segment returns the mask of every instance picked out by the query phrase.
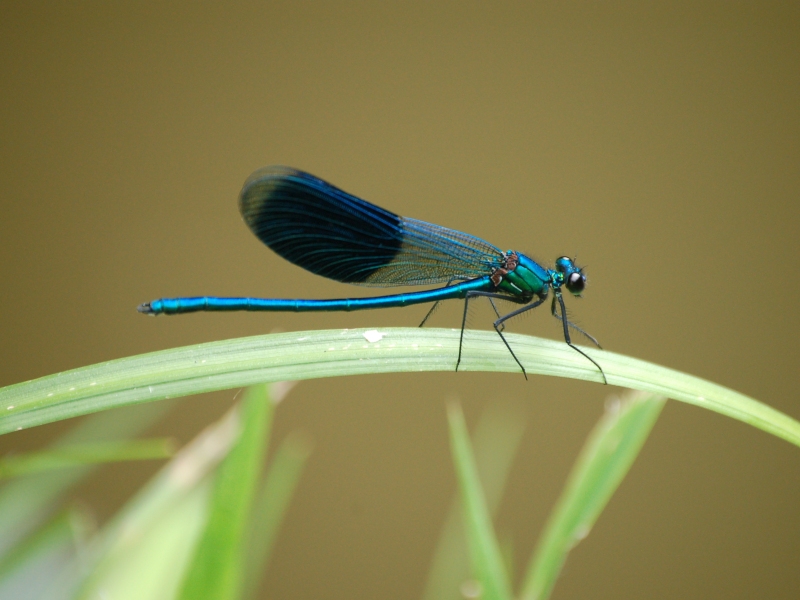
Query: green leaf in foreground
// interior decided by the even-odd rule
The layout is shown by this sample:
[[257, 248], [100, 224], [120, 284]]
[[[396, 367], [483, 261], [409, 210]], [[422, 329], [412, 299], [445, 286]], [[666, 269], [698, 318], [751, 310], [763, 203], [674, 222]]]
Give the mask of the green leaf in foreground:
[[47, 597], [46, 592], [54, 574], [66, 568], [78, 555], [83, 541], [93, 528], [91, 518], [81, 509], [72, 508], [59, 514], [23, 542], [18, 544], [0, 566], [0, 598], [19, 600]]
[[215, 479], [208, 520], [183, 584], [180, 597], [187, 600], [200, 600], [206, 598], [216, 600], [234, 600], [240, 597], [244, 580], [245, 546], [252, 507], [262, 466], [265, 445], [272, 418], [274, 405], [267, 396], [266, 386], [253, 386], [247, 391], [241, 407], [240, 425], [241, 431], [237, 441], [218, 469]]
[[173, 442], [166, 438], [130, 440], [79, 443], [50, 450], [3, 457], [0, 461], [0, 479], [36, 473], [51, 470], [84, 465], [126, 461], [160, 459], [169, 458], [174, 452]]
[[512, 594], [499, 545], [495, 535], [490, 515], [478, 476], [478, 472], [461, 408], [456, 402], [449, 402], [447, 411], [449, 423], [451, 446], [462, 498], [465, 524], [474, 577], [481, 586], [481, 598], [488, 600], [511, 600]]
[[254, 598], [265, 567], [268, 563], [277, 538], [278, 530], [287, 510], [303, 469], [312, 449], [312, 443], [307, 435], [295, 432], [288, 435], [279, 446], [269, 467], [257, 500], [253, 506], [251, 528], [248, 538], [245, 591], [243, 598]]
[[[7, 482], [0, 489], [0, 563], [7, 551], [42, 524], [55, 509], [58, 499], [72, 486], [77, 484], [92, 472], [94, 465], [85, 465], [64, 470], [26, 477]], [[159, 419], [175, 403], [166, 402], [147, 406], [134, 406], [98, 414], [82, 421], [47, 447], [51, 452], [74, 444], [125, 439], [136, 435]]]
[[213, 473], [239, 437], [239, 413], [232, 409], [215, 423], [205, 429], [179, 451], [102, 529], [86, 546], [70, 569], [53, 579], [51, 587], [57, 597], [66, 597], [76, 600], [95, 600], [99, 598], [113, 598], [117, 600], [174, 600], [206, 521], [210, 502]]
[[[486, 408], [479, 418], [472, 437], [472, 442], [478, 474], [486, 499], [487, 508], [491, 514], [495, 513], [500, 503], [511, 466], [520, 444], [525, 426], [525, 417], [509, 403], [493, 401]], [[461, 585], [470, 578], [470, 561], [465, 544], [466, 540], [463, 523], [461, 497], [456, 494], [449, 510], [435, 551], [423, 594], [423, 600], [464, 600]], [[511, 562], [504, 560], [507, 567]]]
[[[268, 382], [375, 373], [427, 371], [453, 371], [458, 348], [459, 329], [386, 328], [376, 332], [357, 329], [274, 334], [214, 342], [131, 357], [69, 371], [0, 389], [0, 434], [105, 409], [166, 398]], [[800, 446], [800, 422], [740, 393], [690, 375], [608, 351], [581, 348], [603, 367], [609, 384], [651, 392], [711, 410], [739, 420]], [[530, 375], [541, 374], [600, 382], [602, 378], [593, 364], [561, 342], [507, 333], [506, 338]], [[461, 370], [520, 372], [495, 332], [467, 330]]]
[[570, 550], [587, 535], [633, 463], [663, 408], [666, 399], [654, 395], [628, 394], [621, 400], [610, 403], [604, 416], [594, 428], [572, 470], [565, 488], [548, 521], [528, 570], [521, 595], [522, 600], [543, 600], [549, 596]]

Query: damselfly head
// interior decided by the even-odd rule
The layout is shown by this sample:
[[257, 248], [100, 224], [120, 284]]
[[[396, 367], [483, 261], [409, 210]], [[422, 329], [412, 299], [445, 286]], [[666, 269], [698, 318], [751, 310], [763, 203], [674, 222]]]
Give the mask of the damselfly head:
[[586, 278], [581, 268], [577, 267], [572, 259], [566, 256], [562, 256], [556, 260], [555, 268], [557, 272], [563, 274], [565, 287], [575, 296], [580, 296], [585, 287], [586, 282]]

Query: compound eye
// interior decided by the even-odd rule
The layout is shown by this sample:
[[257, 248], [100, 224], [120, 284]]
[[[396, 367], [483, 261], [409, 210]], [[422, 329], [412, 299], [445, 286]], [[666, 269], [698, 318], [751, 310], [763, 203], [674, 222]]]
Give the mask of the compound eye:
[[586, 281], [586, 277], [582, 274], [577, 272], [572, 272], [568, 277], [566, 282], [566, 286], [569, 291], [575, 295], [579, 295], [583, 290], [585, 286]]

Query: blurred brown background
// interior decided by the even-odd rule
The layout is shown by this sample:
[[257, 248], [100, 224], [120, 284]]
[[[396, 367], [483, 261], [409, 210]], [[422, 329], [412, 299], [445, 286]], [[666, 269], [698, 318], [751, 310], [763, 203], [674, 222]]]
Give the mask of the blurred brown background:
[[[225, 3], [1, 3], [0, 8], [0, 254], [1, 386], [96, 362], [186, 344], [283, 330], [419, 324], [426, 307], [327, 315], [209, 314], [153, 319], [135, 313], [137, 303], [163, 296], [210, 294], [321, 298], [372, 293], [305, 274], [260, 245], [239, 219], [235, 198], [249, 172], [275, 162], [302, 168], [398, 213], [459, 229], [550, 263], [561, 254], [577, 255], [591, 279], [584, 298], [568, 302], [573, 315], [608, 348], [721, 382], [800, 419], [797, 385], [800, 159], [800, 5], [793, 3], [555, 3]], [[414, 598], [420, 595], [427, 566], [454, 488], [443, 404], [448, 393], [461, 397], [471, 423], [488, 403], [506, 403], [525, 414], [529, 425], [497, 522], [500, 533], [512, 533], [520, 572], [574, 458], [612, 389], [593, 384], [509, 374], [431, 373], [304, 381], [279, 407], [276, 438], [300, 427], [317, 443], [263, 586], [264, 598]], [[572, 553], [554, 598], [797, 598], [800, 590], [800, 449], [708, 411], [670, 402], [636, 464], [590, 536]], [[150, 463], [109, 468], [74, 494], [106, 519], [158, 466]], [[230, 406], [234, 391], [187, 399], [156, 432], [186, 440]], [[33, 449], [72, 424], [62, 423], [0, 438], [0, 451]], [[559, 338], [559, 326], [543, 309], [510, 325], [512, 331]], [[461, 305], [454, 303], [436, 313], [432, 326], [457, 327]], [[470, 326], [490, 328], [489, 307], [475, 306]]]

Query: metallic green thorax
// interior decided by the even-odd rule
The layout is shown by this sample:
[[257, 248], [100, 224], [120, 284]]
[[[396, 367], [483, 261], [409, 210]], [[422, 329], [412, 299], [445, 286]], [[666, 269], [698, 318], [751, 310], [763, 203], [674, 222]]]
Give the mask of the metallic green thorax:
[[506, 254], [506, 266], [495, 273], [495, 283], [497, 290], [528, 301], [534, 296], [547, 296], [551, 279], [550, 271], [523, 255], [509, 250]]
[[509, 251], [505, 254], [506, 260], [504, 267], [495, 271], [492, 278], [498, 291], [507, 293], [528, 303], [534, 296], [546, 298], [551, 287], [558, 291], [564, 285], [574, 294], [578, 296], [583, 286], [573, 286], [568, 284], [577, 278], [585, 282], [582, 272], [569, 257], [561, 257], [556, 260], [556, 269], [546, 269], [525, 255]]

